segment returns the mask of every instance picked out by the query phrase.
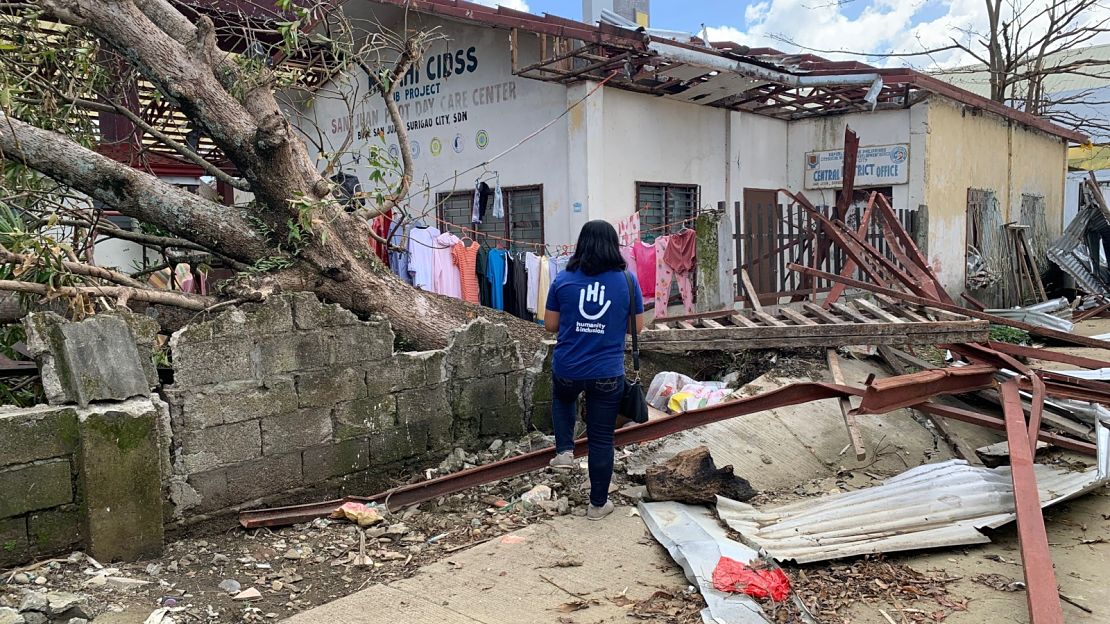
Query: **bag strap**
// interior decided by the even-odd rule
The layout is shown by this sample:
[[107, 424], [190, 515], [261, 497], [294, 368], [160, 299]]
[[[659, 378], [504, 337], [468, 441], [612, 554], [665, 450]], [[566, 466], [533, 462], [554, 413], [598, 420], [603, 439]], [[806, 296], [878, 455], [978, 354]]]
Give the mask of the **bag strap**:
[[626, 271], [624, 273], [627, 281], [629, 296], [629, 329], [632, 336], [632, 356], [634, 375], [633, 381], [638, 381], [640, 368], [638, 338], [638, 331], [635, 320], [636, 315], [635, 296], [633, 280], [630, 272]]

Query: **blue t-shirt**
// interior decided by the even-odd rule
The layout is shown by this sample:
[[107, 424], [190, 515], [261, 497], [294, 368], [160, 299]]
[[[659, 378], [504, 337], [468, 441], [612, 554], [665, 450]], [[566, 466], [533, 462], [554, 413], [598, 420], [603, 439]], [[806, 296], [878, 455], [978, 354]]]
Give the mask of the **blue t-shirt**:
[[[618, 377], [624, 375], [625, 338], [629, 325], [629, 298], [628, 283], [624, 272], [615, 269], [592, 277], [577, 270], [560, 272], [549, 289], [546, 309], [560, 314], [557, 342], [554, 352], [552, 368], [555, 375], [566, 379], [581, 380]], [[643, 312], [642, 295], [637, 281], [633, 279], [635, 310], [638, 315]]]

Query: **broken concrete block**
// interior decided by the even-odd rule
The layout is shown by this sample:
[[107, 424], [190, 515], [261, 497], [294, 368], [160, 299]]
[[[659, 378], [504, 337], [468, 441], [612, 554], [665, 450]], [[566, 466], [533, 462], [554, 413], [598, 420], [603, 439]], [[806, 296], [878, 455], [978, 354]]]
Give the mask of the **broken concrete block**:
[[12, 407], [0, 408], [0, 466], [26, 463], [73, 454], [77, 444], [77, 417], [74, 408], [60, 407], [36, 406], [32, 408], [20, 409]]
[[135, 313], [125, 308], [119, 308], [101, 313], [102, 315], [118, 318], [127, 324], [135, 339], [142, 366], [147, 375], [148, 384], [151, 389], [156, 388], [159, 384], [159, 379], [153, 356], [157, 343], [158, 334], [160, 327], [157, 321], [147, 316]]
[[26, 624], [26, 621], [22, 615], [17, 611], [13, 609], [4, 607], [0, 607], [0, 624]]
[[0, 519], [0, 567], [7, 568], [24, 562], [29, 558], [27, 529], [25, 517]]
[[738, 501], [747, 501], [756, 495], [748, 481], [733, 474], [733, 469], [731, 465], [717, 469], [707, 446], [698, 446], [678, 453], [663, 463], [647, 468], [645, 481], [649, 499], [653, 501], [673, 501], [691, 504], [715, 504], [718, 495]]
[[323, 304], [314, 293], [298, 292], [284, 295], [291, 300], [293, 308], [293, 317], [295, 328], [302, 330], [313, 330], [328, 327], [342, 327], [355, 325], [360, 322], [356, 315], [336, 304]]
[[25, 323], [29, 344], [38, 363], [49, 402], [53, 404], [73, 403], [86, 407], [90, 402], [105, 400], [121, 400], [149, 394], [150, 387], [135, 340], [128, 325], [118, 318], [101, 315], [92, 317], [80, 322], [69, 323], [50, 313], [29, 315]]
[[73, 493], [70, 461], [67, 457], [0, 470], [0, 511], [0, 518], [10, 517], [24, 514], [28, 512], [64, 505], [73, 501]]
[[80, 410], [78, 416], [81, 445], [77, 456], [79, 476], [86, 507], [84, 526], [89, 554], [102, 561], [131, 561], [160, 555], [163, 547], [162, 490], [158, 411], [148, 399], [135, 399], [122, 403]]

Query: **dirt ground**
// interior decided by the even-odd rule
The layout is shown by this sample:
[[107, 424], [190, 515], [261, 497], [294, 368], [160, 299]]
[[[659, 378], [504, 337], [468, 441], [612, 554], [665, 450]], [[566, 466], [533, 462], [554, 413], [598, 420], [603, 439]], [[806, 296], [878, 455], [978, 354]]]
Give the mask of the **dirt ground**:
[[[297, 622], [317, 621], [315, 607], [384, 587], [422, 587], [423, 579], [456, 578], [463, 562], [524, 535], [560, 526], [569, 536], [583, 528], [586, 502], [585, 472], [555, 473], [546, 470], [429, 502], [388, 518], [383, 524], [365, 531], [365, 547], [360, 549], [360, 530], [345, 521], [325, 521], [274, 530], [235, 530], [172, 542], [158, 560], [102, 567], [79, 553], [28, 569], [0, 572], [0, 606], [17, 607], [27, 589], [74, 592], [86, 596], [96, 624], [141, 624], [158, 607], [172, 607], [175, 622], [274, 622], [302, 613]], [[981, 546], [787, 567], [796, 591], [819, 622], [840, 624], [928, 622], [1028, 622], [1021, 568], [1015, 528], [1012, 524], [991, 533], [992, 543]], [[699, 622], [700, 597], [689, 592], [676, 567], [632, 515], [638, 478], [626, 471], [643, 463], [642, 454], [659, 450], [653, 445], [619, 450], [613, 493], [629, 533], [614, 540], [614, 549], [624, 541], [653, 549], [659, 577], [635, 595], [613, 591], [565, 608], [571, 597], [549, 588], [562, 614], [521, 604], [515, 621], [578, 623], [608, 621]], [[1110, 552], [1110, 490], [1104, 489], [1046, 511], [1048, 534], [1068, 622], [1110, 622], [1110, 586], [1106, 582], [1106, 557]], [[888, 457], [882, 464], [852, 466], [843, 459], [843, 424], [807, 436], [799, 429], [794, 435], [809, 454], [814, 468], [776, 486], [751, 476], [763, 492], [754, 502], [760, 504], [867, 486], [933, 455], [917, 441], [930, 439], [915, 421], [904, 417], [873, 420], [871, 438], [916, 447]], [[773, 449], [774, 465], [758, 455], [738, 463], [738, 473], [760, 469], [790, 477], [790, 460]], [[511, 442], [495, 453], [449, 458], [443, 470], [457, 470], [467, 463], [486, 462], [518, 450]], [[788, 370], [774, 372], [779, 377], [821, 376], [824, 365], [790, 360]], [[525, 506], [520, 496], [539, 484], [552, 488], [551, 501]], [[766, 606], [779, 623], [799, 621], [793, 608]], [[818, 412], [777, 413], [783, 423], [801, 425]], [[1083, 326], [1083, 334], [1110, 331], [1110, 320]], [[575, 568], [575, 546], [573, 539], [562, 548], [567, 552], [566, 567]], [[257, 589], [257, 599], [235, 600], [236, 593]], [[591, 599], [620, 607], [612, 617]], [[360, 552], [373, 562], [368, 566], [358, 565]], [[423, 621], [413, 616], [391, 621]], [[547, 440], [531, 439], [528, 447]]]

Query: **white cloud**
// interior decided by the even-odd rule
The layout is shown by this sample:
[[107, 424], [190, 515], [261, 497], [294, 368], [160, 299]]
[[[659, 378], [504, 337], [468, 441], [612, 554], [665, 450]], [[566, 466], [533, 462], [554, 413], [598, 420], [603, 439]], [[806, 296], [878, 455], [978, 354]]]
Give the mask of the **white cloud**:
[[526, 0], [474, 0], [476, 3], [492, 7], [501, 6], [508, 8], [526, 12], [530, 10]]
[[[854, 0], [867, 5], [858, 16], [849, 18], [845, 11], [846, 6], [833, 0], [764, 0], [748, 6], [745, 12], [746, 27], [724, 25], [708, 28], [712, 40], [729, 40], [753, 47], [771, 47], [787, 52], [805, 52], [807, 48], [817, 50], [816, 54], [836, 60], [860, 60], [883, 66], [948, 67], [976, 62], [974, 57], [961, 50], [947, 50], [929, 55], [906, 58], [862, 58], [857, 54], [838, 53], [838, 51], [874, 54], [917, 53], [949, 46], [954, 38], [962, 43], [971, 43], [972, 49], [982, 49], [970, 32], [983, 32], [987, 30], [985, 3], [981, 0]], [[1086, 19], [1091, 20], [1110, 15], [1110, 9], [1091, 9]], [[1031, 0], [1033, 12], [1052, 0]], [[936, 6], [946, 10], [936, 17]], [[924, 14], [935, 16], [926, 21]], [[1040, 34], [1032, 27], [1031, 34]]]

